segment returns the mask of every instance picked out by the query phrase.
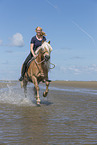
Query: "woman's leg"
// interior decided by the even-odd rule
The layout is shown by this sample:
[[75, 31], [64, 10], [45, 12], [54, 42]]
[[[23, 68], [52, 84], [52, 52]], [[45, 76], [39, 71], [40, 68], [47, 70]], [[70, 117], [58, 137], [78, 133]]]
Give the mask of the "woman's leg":
[[23, 64], [21, 75], [20, 79], [18, 80], [21, 81], [22, 81], [24, 77], [27, 67], [27, 63], [31, 60], [32, 56], [32, 54], [30, 53], [25, 60]]

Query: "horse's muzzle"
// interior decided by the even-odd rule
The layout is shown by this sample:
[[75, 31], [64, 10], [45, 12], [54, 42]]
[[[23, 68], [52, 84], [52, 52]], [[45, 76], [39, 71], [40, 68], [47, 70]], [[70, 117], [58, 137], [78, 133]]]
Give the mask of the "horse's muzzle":
[[51, 58], [50, 57], [49, 55], [45, 55], [45, 61], [47, 61]]

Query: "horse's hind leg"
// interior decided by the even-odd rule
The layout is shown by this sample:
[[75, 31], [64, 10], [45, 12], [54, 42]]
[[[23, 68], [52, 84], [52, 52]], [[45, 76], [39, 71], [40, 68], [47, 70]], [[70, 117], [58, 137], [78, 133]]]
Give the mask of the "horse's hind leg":
[[23, 81], [23, 86], [24, 90], [25, 98], [27, 97], [27, 81]]
[[44, 93], [43, 92], [43, 97], [46, 97], [48, 93], [49, 88], [48, 90], [49, 84], [48, 80], [47, 82], [46, 80], [46, 89]]

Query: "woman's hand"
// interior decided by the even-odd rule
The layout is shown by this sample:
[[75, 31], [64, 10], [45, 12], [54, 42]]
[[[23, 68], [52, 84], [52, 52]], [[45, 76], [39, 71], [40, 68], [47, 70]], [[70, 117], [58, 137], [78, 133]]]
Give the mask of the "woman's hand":
[[38, 55], [39, 54], [37, 54], [32, 55], [34, 56], [35, 59]]

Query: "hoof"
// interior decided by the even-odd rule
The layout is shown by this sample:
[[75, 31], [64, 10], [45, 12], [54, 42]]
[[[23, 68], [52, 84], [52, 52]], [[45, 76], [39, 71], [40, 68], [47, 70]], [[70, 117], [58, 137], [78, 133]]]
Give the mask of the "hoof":
[[44, 92], [43, 95], [43, 97], [46, 97], [48, 93], [49, 92]]
[[40, 103], [41, 102], [37, 101], [37, 106], [40, 107]]
[[41, 103], [37, 104], [38, 107], [42, 106], [39, 104]]
[[37, 99], [37, 105], [40, 105], [40, 99]]

